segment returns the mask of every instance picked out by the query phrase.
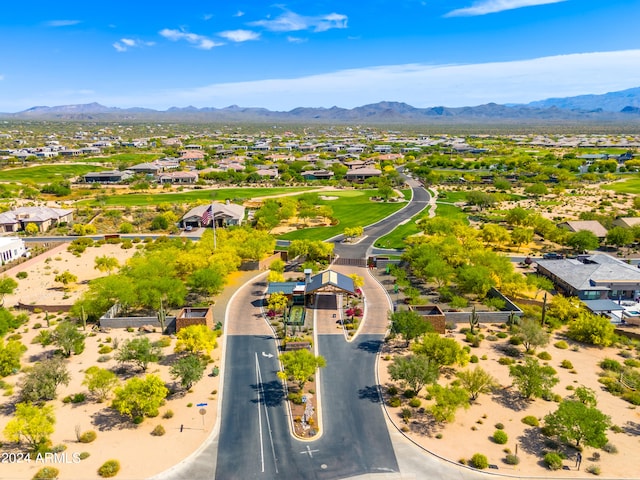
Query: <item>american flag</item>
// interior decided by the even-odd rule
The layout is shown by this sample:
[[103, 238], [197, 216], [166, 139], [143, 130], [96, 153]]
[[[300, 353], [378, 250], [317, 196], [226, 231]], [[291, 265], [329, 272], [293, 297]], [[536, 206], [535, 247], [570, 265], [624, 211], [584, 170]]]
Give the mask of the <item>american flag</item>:
[[202, 226], [207, 226], [210, 221], [211, 221], [212, 217], [212, 206], [209, 206], [203, 213], [201, 218], [201, 222]]

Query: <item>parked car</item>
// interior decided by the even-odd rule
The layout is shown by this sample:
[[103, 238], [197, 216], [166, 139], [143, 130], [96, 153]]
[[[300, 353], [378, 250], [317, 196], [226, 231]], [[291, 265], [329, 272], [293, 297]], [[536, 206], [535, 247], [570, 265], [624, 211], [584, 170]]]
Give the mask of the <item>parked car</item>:
[[549, 253], [547, 253], [543, 254], [543, 259], [552, 259], [550, 260], [563, 259], [564, 257], [564, 255], [559, 253], [551, 252]]

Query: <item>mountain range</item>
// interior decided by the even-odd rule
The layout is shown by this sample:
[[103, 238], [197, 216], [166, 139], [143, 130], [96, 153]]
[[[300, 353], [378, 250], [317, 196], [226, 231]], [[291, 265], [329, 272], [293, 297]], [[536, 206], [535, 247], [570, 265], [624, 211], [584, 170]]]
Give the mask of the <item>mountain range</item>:
[[258, 122], [307, 123], [352, 123], [389, 124], [396, 123], [433, 124], [508, 123], [512, 122], [546, 124], [569, 122], [590, 123], [640, 123], [640, 87], [630, 89], [598, 95], [585, 95], [536, 101], [526, 104], [511, 104], [503, 105], [492, 103], [476, 106], [451, 108], [442, 106], [418, 108], [405, 103], [384, 101], [348, 109], [335, 106], [330, 108], [298, 107], [289, 111], [272, 111], [264, 108], [229, 106], [224, 108], [204, 107], [172, 107], [164, 111], [144, 108], [122, 108], [109, 107], [96, 103], [48, 107], [39, 105], [17, 113], [0, 113], [0, 119], [27, 120], [92, 121], [167, 121], [190, 122]]

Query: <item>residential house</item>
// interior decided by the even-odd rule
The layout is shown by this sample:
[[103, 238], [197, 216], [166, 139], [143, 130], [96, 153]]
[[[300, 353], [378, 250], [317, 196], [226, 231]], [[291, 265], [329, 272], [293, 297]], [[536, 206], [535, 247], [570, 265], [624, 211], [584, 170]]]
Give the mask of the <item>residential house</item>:
[[146, 162], [142, 163], [128, 167], [128, 170], [136, 174], [143, 174], [148, 175], [157, 176], [158, 173], [162, 171], [162, 167], [161, 167], [154, 162]]
[[91, 172], [85, 174], [83, 178], [85, 183], [90, 183], [111, 184], [122, 183], [132, 177], [132, 172], [128, 171], [109, 170], [111, 171]]
[[563, 228], [571, 232], [577, 232], [582, 230], [591, 231], [594, 235], [600, 239], [604, 239], [607, 234], [607, 229], [602, 226], [598, 221], [594, 220], [586, 220], [582, 221], [568, 221], [558, 224], [558, 228]]
[[172, 172], [166, 172], [159, 175], [158, 179], [159, 183], [163, 184], [167, 183], [176, 184], [195, 184], [198, 180], [198, 173], [194, 172], [186, 171], [174, 171]]
[[367, 179], [375, 177], [380, 177], [382, 173], [379, 169], [368, 167], [363, 167], [361, 168], [351, 169], [345, 174], [345, 178], [347, 181], [358, 182], [362, 182]]
[[316, 180], [329, 180], [334, 177], [334, 172], [324, 169], [320, 169], [318, 170], [311, 170], [303, 171], [301, 174], [304, 179], [309, 181]]
[[28, 252], [23, 239], [16, 237], [0, 237], [0, 262], [3, 264], [10, 262], [28, 254]]
[[186, 213], [180, 220], [178, 224], [180, 228], [185, 228], [189, 227], [196, 228], [212, 226], [212, 221], [215, 221], [216, 227], [241, 225], [245, 216], [245, 206], [234, 204], [229, 202], [223, 203], [213, 202], [213, 204], [200, 205], [193, 208]]
[[618, 226], [624, 228], [632, 228], [636, 226], [636, 225], [640, 225], [640, 217], [621, 217], [613, 221], [613, 226]]
[[52, 227], [60, 224], [73, 222], [73, 210], [45, 207], [17, 207], [17, 208], [0, 214], [0, 228], [6, 232], [15, 232], [23, 229], [29, 224], [35, 224], [41, 233], [45, 232]]

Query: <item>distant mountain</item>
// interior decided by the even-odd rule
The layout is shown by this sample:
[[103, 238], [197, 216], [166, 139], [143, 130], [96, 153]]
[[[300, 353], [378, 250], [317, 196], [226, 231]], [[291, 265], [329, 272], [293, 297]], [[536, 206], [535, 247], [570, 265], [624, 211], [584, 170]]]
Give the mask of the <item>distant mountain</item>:
[[414, 107], [406, 103], [385, 101], [361, 106], [350, 109], [334, 106], [330, 108], [299, 107], [289, 111], [273, 111], [263, 108], [232, 106], [222, 108], [189, 106], [185, 107], [172, 107], [164, 111], [142, 108], [114, 108], [95, 103], [49, 107], [37, 106], [18, 113], [0, 114], [1, 119], [79, 121], [162, 121], [185, 122], [225, 122], [340, 123], [387, 124], [391, 123], [438, 124], [556, 124], [564, 122], [612, 123], [617, 122], [631, 123], [640, 122], [640, 87], [632, 89], [604, 94], [541, 100], [524, 105], [503, 105], [492, 103], [475, 106], [453, 108], [442, 106], [423, 108]]
[[640, 108], [640, 87], [598, 95], [585, 95], [562, 98], [551, 98], [544, 100], [531, 102], [526, 106], [537, 108], [543, 108], [556, 107], [561, 109], [574, 110], [581, 110], [595, 112], [616, 112], [633, 113], [626, 107], [631, 107]]

